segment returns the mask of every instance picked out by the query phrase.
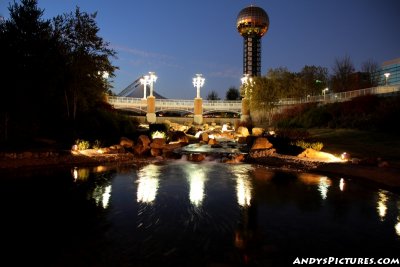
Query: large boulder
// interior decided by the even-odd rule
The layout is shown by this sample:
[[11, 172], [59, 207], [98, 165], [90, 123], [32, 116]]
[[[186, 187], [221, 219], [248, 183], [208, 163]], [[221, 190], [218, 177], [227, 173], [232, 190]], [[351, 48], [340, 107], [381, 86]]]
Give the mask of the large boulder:
[[237, 134], [241, 136], [245, 137], [249, 136], [249, 131], [247, 127], [241, 126], [237, 129]]
[[161, 149], [165, 146], [166, 142], [164, 138], [156, 138], [152, 140], [154, 141], [150, 144], [151, 149], [152, 148], [159, 149]]
[[259, 127], [256, 127], [252, 128], [252, 135], [257, 136], [262, 136], [264, 132], [264, 129]]
[[258, 137], [254, 142], [252, 145], [251, 150], [265, 149], [269, 149], [273, 147], [273, 146], [269, 141], [267, 138], [263, 137]]

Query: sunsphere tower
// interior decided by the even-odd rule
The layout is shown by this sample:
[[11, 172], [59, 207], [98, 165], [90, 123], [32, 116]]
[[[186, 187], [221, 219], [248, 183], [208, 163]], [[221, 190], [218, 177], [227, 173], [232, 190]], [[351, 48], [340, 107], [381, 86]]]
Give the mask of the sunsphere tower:
[[244, 37], [243, 69], [243, 73], [252, 76], [261, 76], [261, 39], [264, 34], [268, 31], [269, 25], [269, 18], [266, 12], [262, 8], [255, 6], [250, 6], [241, 10], [237, 18], [237, 29], [240, 35]]

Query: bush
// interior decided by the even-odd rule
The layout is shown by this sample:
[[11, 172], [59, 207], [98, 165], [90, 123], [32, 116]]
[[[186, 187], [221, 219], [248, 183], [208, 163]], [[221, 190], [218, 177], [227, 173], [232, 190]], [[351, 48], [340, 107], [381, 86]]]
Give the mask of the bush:
[[292, 145], [295, 145], [304, 149], [310, 148], [315, 150], [318, 151], [322, 150], [323, 146], [323, 143], [319, 142], [307, 142], [303, 140], [299, 140], [297, 141], [292, 143]]
[[90, 145], [89, 143], [90, 142], [85, 140], [79, 139], [78, 138], [75, 142], [75, 143], [77, 146], [78, 150], [84, 150], [88, 149]]

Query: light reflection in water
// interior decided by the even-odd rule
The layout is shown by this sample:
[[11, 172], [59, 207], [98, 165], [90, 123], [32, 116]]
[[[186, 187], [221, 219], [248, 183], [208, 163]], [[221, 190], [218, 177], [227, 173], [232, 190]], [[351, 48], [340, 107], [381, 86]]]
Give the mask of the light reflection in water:
[[247, 207], [250, 206], [251, 202], [252, 194], [252, 190], [253, 190], [249, 175], [248, 176], [249, 171], [248, 167], [245, 166], [247, 165], [235, 165], [233, 171], [237, 179], [236, 191], [238, 204], [243, 207]]
[[378, 194], [378, 198], [377, 207], [378, 214], [380, 217], [381, 221], [384, 221], [386, 214], [387, 209], [387, 205], [388, 197], [386, 191], [382, 190], [379, 190]]
[[343, 178], [341, 178], [340, 181], [339, 185], [340, 191], [344, 191], [345, 183]]
[[159, 186], [160, 166], [149, 164], [141, 169], [138, 173], [138, 179], [137, 198], [137, 202], [149, 203], [151, 204], [155, 200]]
[[88, 168], [83, 168], [73, 167], [75, 168], [71, 169], [71, 173], [74, 180], [75, 181], [86, 181], [89, 177], [90, 173], [90, 169]]
[[331, 184], [331, 182], [329, 178], [325, 177], [320, 177], [320, 179], [318, 189], [320, 191], [322, 199], [324, 199], [324, 201], [327, 197], [328, 189]]
[[112, 186], [110, 185], [106, 186], [102, 186], [100, 185], [96, 187], [93, 192], [92, 197], [95, 201], [98, 206], [102, 206], [105, 210], [108, 207], [109, 201], [111, 194], [111, 190]]
[[316, 175], [316, 174], [303, 173], [298, 175], [299, 180], [308, 185], [316, 185], [319, 192], [324, 201], [327, 197], [328, 190], [332, 183], [331, 179], [325, 176]]
[[394, 228], [395, 228], [396, 233], [399, 237], [400, 235], [400, 201], [398, 201], [397, 204], [398, 214], [397, 218], [397, 222]]
[[203, 169], [201, 165], [194, 165], [190, 164], [192, 165], [185, 165], [185, 170], [188, 176], [190, 189], [189, 194], [189, 198], [193, 206], [200, 207], [205, 196], [204, 190], [206, 179], [206, 172], [204, 168]]

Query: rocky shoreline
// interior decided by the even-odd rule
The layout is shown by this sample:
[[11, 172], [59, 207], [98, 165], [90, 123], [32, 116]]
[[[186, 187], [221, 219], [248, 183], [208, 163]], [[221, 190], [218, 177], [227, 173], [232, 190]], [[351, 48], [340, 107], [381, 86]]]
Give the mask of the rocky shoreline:
[[363, 162], [343, 160], [331, 154], [307, 148], [295, 156], [278, 153], [261, 128], [253, 129], [251, 136], [245, 127], [239, 127], [238, 131], [222, 131], [216, 127], [207, 131], [203, 129], [195, 136], [180, 130], [174, 130], [166, 142], [166, 138], [150, 138], [146, 135], [141, 135], [134, 141], [124, 137], [120, 139], [120, 144], [97, 149], [89, 149], [79, 150], [73, 147], [70, 151], [40, 151], [0, 152], [0, 176], [16, 176], [23, 172], [36, 171], [58, 168], [77, 167], [84, 167], [104, 165], [116, 166], [121, 165], [141, 165], [156, 161], [179, 159], [184, 155], [187, 160], [197, 162], [204, 160], [208, 156], [213, 156], [222, 163], [231, 164], [249, 163], [262, 165], [271, 169], [301, 172], [310, 172], [359, 179], [374, 183], [392, 191], [400, 192], [400, 170], [389, 166], [388, 164], [374, 163], [363, 164]]
[[[347, 178], [354, 178], [372, 182], [396, 193], [400, 193], [400, 170], [388, 167], [366, 166], [349, 163], [328, 162], [314, 159], [291, 156], [274, 153], [274, 154], [262, 157], [255, 158], [248, 156], [241, 162], [246, 163], [262, 165], [271, 169], [287, 171], [302, 172], [310, 172], [331, 175], [343, 176]], [[124, 165], [138, 165], [147, 164], [156, 160], [161, 161], [166, 159], [161, 157], [142, 156], [138, 156], [128, 152], [105, 154], [91, 156], [80, 154], [75, 155], [71, 154], [53, 152], [52, 156], [33, 158], [29, 158], [2, 159], [0, 162], [0, 176], [5, 175], [17, 175], [22, 172], [71, 167], [83, 167], [103, 165], [109, 165], [113, 166]], [[225, 161], [225, 165], [239, 162]]]

